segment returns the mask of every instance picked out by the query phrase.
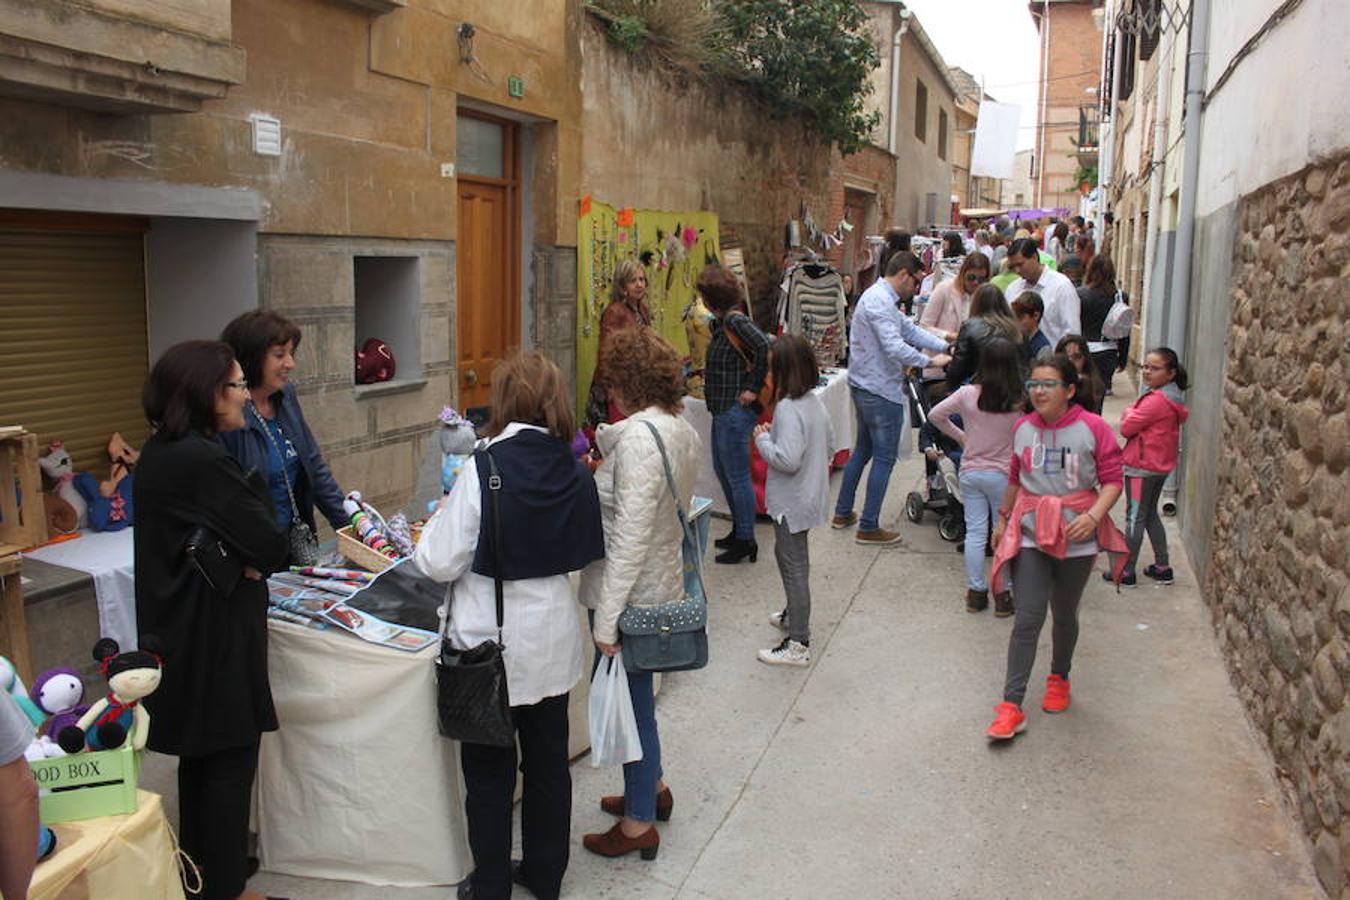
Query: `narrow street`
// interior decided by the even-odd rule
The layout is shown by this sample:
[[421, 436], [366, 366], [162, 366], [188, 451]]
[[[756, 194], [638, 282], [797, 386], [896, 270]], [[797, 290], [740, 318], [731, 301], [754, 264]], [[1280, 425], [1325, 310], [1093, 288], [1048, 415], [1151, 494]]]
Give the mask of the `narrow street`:
[[[767, 525], [760, 524], [758, 563], [711, 567], [713, 658], [707, 670], [668, 676], [658, 703], [666, 774], [676, 801], [656, 862], [604, 860], [580, 849], [580, 834], [610, 827], [596, 800], [622, 788], [619, 770], [594, 770], [584, 758], [574, 764], [573, 855], [563, 894], [574, 898], [1135, 898], [1317, 898], [1320, 894], [1302, 839], [1280, 800], [1269, 762], [1229, 683], [1193, 576], [1179, 553], [1177, 584], [1121, 591], [1094, 579], [1085, 595], [1071, 711], [1053, 718], [1038, 710], [1048, 656], [1048, 626], [1028, 698], [1029, 728], [1012, 743], [990, 746], [983, 733], [1000, 692], [1010, 621], [964, 611], [961, 557], [938, 537], [932, 518], [918, 527], [902, 521], [904, 546], [888, 550], [859, 547], [848, 532], [823, 529], [813, 535], [813, 664], [809, 669], [771, 668], [756, 661], [754, 651], [779, 639], [765, 619], [782, 597]], [[448, 889], [397, 889], [263, 875], [250, 886], [301, 900], [449, 897]], [[917, 454], [897, 467], [882, 522], [901, 521], [903, 497], [923, 468]], [[1106, 407], [1107, 421], [1116, 421], [1124, 399], [1117, 395]]]

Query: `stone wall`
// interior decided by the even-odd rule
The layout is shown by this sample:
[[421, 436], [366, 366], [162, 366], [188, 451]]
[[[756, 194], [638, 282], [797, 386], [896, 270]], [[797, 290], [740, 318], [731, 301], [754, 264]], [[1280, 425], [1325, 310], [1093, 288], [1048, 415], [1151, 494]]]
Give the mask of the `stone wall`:
[[1218, 478], [1211, 561], [1205, 587], [1235, 684], [1259, 730], [1267, 737], [1276, 767], [1312, 843], [1317, 874], [1331, 897], [1350, 898], [1350, 671], [1350, 473], [1347, 469], [1350, 435], [1345, 404], [1350, 363], [1347, 344], [1345, 278], [1350, 265], [1350, 155], [1342, 155], [1249, 193], [1238, 205], [1232, 281], [1232, 324], [1224, 394], [1222, 451], [1215, 454]]

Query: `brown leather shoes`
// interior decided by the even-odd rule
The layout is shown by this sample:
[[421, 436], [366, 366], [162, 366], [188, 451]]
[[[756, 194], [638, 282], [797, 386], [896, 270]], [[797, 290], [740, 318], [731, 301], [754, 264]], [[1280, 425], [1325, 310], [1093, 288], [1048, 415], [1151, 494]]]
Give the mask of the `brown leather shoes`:
[[[656, 796], [655, 807], [657, 820], [664, 822], [669, 821], [673, 807], [673, 797], [669, 787], [664, 787]], [[625, 799], [623, 795], [604, 796], [600, 802], [601, 810], [608, 814], [621, 817], [625, 815]]]
[[658, 831], [654, 825], [641, 835], [630, 838], [622, 832], [622, 822], [618, 822], [608, 832], [583, 835], [583, 846], [588, 850], [599, 855], [612, 858], [625, 855], [635, 850], [639, 851], [642, 859], [648, 861], [654, 860], [657, 855], [660, 841]]
[[995, 608], [994, 615], [997, 617], [1008, 617], [1014, 615], [1014, 604], [1012, 592], [1008, 590], [1004, 590], [995, 594]]

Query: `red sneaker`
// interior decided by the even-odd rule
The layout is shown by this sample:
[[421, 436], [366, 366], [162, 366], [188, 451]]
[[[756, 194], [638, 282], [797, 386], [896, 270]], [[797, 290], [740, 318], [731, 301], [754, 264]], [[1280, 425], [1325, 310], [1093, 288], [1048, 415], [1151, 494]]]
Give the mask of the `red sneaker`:
[[1042, 707], [1046, 713], [1058, 713], [1067, 710], [1070, 705], [1070, 681], [1054, 674], [1048, 675]]
[[1018, 705], [1008, 702], [999, 703], [994, 709], [996, 716], [986, 733], [991, 740], [1009, 740], [1026, 728], [1025, 716]]

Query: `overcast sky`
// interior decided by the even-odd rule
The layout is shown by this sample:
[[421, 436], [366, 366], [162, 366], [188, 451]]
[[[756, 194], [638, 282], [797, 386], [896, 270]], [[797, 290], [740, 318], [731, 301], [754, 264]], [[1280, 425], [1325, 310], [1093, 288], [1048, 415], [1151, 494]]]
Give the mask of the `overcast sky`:
[[962, 67], [978, 80], [983, 76], [986, 93], [1001, 102], [1018, 104], [1021, 108], [1021, 127], [1018, 134], [1018, 149], [1028, 149], [1034, 146], [1039, 56], [1038, 36], [1025, 0], [905, 0], [906, 5], [919, 20], [947, 64]]

